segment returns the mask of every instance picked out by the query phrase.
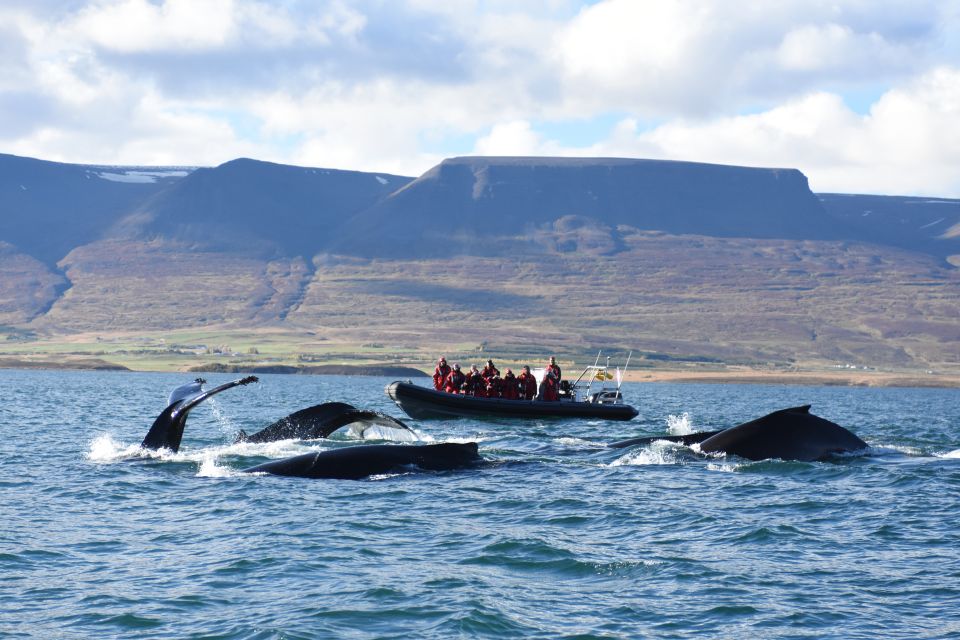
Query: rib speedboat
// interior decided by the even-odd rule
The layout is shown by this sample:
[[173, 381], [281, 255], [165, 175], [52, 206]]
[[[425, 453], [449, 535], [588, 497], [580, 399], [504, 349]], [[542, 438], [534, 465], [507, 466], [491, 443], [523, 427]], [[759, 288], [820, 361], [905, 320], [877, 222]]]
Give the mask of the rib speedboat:
[[[611, 374], [609, 363], [605, 366], [599, 365], [599, 354], [595, 365], [587, 366], [572, 384], [562, 380], [560, 390], [560, 399], [555, 401], [490, 398], [439, 391], [415, 384], [411, 381], [395, 381], [386, 386], [385, 392], [409, 417], [416, 419], [446, 419], [468, 417], [558, 418], [589, 418], [611, 420], [630, 420], [638, 415], [638, 409], [624, 403], [620, 389], [624, 374], [618, 367]], [[538, 382], [542, 380], [543, 370], [537, 369], [532, 371]]]

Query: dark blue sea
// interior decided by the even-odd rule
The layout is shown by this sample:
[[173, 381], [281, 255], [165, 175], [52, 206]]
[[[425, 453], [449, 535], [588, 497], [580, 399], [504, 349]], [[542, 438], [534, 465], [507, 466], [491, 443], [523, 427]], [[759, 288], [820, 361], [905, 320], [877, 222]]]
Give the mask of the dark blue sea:
[[[477, 441], [488, 464], [465, 471], [392, 474], [359, 481], [313, 480], [241, 474], [237, 470], [280, 457], [358, 443], [348, 430], [327, 441], [232, 445], [237, 430], [252, 432], [297, 409], [334, 399], [404, 417], [382, 392], [388, 378], [263, 376], [260, 383], [227, 391], [191, 412], [180, 453], [144, 456], [137, 447], [173, 387], [191, 380], [187, 374], [0, 371], [0, 638], [690, 638], [960, 638], [960, 390], [716, 385], [626, 384], [623, 393], [642, 413], [632, 422], [407, 421], [424, 441]], [[849, 428], [871, 444], [869, 455], [806, 463], [701, 456], [688, 448], [661, 443], [634, 450], [605, 450], [603, 443], [639, 435], [721, 428], [785, 407], [811, 403], [815, 413]], [[236, 376], [210, 375], [210, 386]]]

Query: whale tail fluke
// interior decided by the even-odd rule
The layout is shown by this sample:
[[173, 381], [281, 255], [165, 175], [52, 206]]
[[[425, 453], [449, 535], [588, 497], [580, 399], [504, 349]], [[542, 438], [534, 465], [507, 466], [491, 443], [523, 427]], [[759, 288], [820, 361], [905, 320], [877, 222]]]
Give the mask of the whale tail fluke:
[[264, 428], [260, 431], [249, 435], [241, 431], [235, 442], [262, 443], [288, 439], [311, 439], [326, 438], [339, 429], [345, 426], [359, 423], [365, 428], [376, 426], [413, 431], [401, 421], [381, 413], [357, 408], [350, 404], [339, 402], [328, 402], [303, 409], [293, 413]]
[[[249, 376], [229, 382], [204, 392], [200, 388], [202, 384], [199, 380], [191, 384], [196, 386], [193, 393], [182, 395], [167, 406], [155, 420], [142, 443], [141, 447], [145, 449], [158, 449], [165, 448], [175, 452], [179, 449], [188, 414], [195, 407], [210, 397], [233, 387], [245, 385], [258, 381], [257, 376]], [[190, 385], [185, 385], [177, 389], [182, 389]]]

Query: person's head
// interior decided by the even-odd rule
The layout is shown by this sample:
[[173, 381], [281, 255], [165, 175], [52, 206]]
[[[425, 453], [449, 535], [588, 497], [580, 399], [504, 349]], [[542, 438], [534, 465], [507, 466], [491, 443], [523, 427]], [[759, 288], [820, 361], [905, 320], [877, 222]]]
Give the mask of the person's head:
[[494, 365], [492, 359], [488, 359], [486, 364], [489, 366], [493, 367]]
[[509, 368], [508, 367], [505, 371], [505, 375], [513, 375], [512, 372], [513, 371]]
[[479, 370], [477, 365], [472, 365], [471, 370], [473, 372], [478, 372]]
[[524, 365], [522, 369], [522, 372], [528, 374], [530, 373], [530, 368], [528, 365]]
[[446, 364], [446, 361], [444, 356], [440, 356], [438, 362], [438, 364], [442, 365]]
[[460, 367], [459, 363], [454, 363], [453, 368], [455, 370], [459, 372], [461, 367]]
[[556, 362], [555, 357], [551, 356], [549, 359], [549, 363], [552, 365], [556, 364]]

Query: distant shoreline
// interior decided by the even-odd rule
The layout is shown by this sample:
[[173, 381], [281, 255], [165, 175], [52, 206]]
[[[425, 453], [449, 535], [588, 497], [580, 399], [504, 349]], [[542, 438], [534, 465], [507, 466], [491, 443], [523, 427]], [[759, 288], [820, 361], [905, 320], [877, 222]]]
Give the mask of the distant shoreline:
[[[960, 388], [960, 375], [917, 372], [887, 372], [848, 370], [826, 371], [766, 371], [739, 367], [738, 369], [705, 371], [657, 369], [635, 369], [627, 372], [625, 379], [630, 382], [661, 383], [744, 384], [758, 384], [804, 386]], [[253, 365], [208, 363], [183, 369], [182, 373], [245, 373], [258, 374], [391, 376], [398, 378], [426, 378], [430, 375], [423, 370], [412, 366], [368, 364], [358, 365], [336, 364], [310, 365]], [[74, 356], [54, 359], [28, 358], [0, 358], [0, 369], [45, 370], [142, 371], [96, 358], [87, 358]]]
[[960, 376], [901, 372], [821, 371], [776, 372], [772, 371], [746, 370], [699, 372], [691, 371], [640, 370], [627, 373], [626, 380], [633, 382], [686, 383], [733, 384], [757, 384], [807, 386], [889, 387], [952, 388], [960, 388]]

